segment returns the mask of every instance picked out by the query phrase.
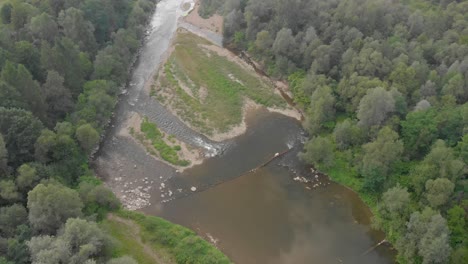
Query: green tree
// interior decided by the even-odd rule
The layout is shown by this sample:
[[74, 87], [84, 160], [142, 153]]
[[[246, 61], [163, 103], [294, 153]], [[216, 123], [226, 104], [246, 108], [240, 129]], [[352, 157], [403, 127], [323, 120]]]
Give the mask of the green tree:
[[19, 30], [25, 26], [30, 19], [32, 17], [36, 14], [37, 10], [36, 8], [28, 3], [26, 3], [22, 1], [14, 1], [13, 3], [12, 1], [11, 21], [12, 26], [13, 25], [14, 30]]
[[114, 83], [109, 81], [101, 80], [94, 80], [86, 83], [84, 87], [84, 93], [80, 95], [79, 101], [77, 107], [78, 111], [76, 114], [78, 120], [83, 120], [89, 123], [93, 123], [99, 126], [103, 126], [111, 116], [115, 102], [113, 98], [116, 92], [116, 87]]
[[89, 124], [85, 124], [77, 128], [76, 132], [76, 136], [82, 148], [88, 153], [90, 153], [97, 144], [99, 141], [99, 133]]
[[47, 129], [43, 129], [45, 130], [42, 130], [40, 135], [37, 139], [34, 145], [35, 153], [35, 157], [37, 161], [44, 163], [50, 162], [53, 158], [52, 157], [53, 151], [57, 143], [56, 135], [54, 132]]
[[0, 10], [0, 14], [1, 20], [3, 24], [7, 24], [11, 23], [11, 15], [13, 6], [9, 3], [4, 3], [1, 8]]
[[66, 221], [63, 231], [55, 237], [45, 236], [34, 237], [27, 243], [30, 250], [33, 263], [68, 263], [73, 264], [88, 263], [87, 260], [93, 260], [94, 257], [105, 257], [105, 250], [109, 243], [109, 240], [102, 230], [98, 226], [96, 223], [74, 218], [71, 218]]
[[353, 73], [349, 78], [344, 77], [340, 81], [337, 87], [337, 92], [339, 96], [338, 107], [348, 112], [352, 113], [357, 111], [361, 100], [366, 94], [368, 90], [370, 90], [376, 87], [385, 87], [388, 85], [377, 78], [372, 78], [365, 76], [358, 76], [357, 73]]
[[69, 88], [73, 96], [77, 96], [82, 90], [83, 85], [90, 72], [89, 66], [90, 64], [88, 56], [84, 53], [80, 52], [78, 45], [68, 38], [64, 37], [56, 40], [54, 47], [52, 47], [47, 43], [43, 42], [41, 45], [41, 63], [45, 69], [49, 71], [52, 70], [57, 72], [64, 77], [64, 86]]
[[[40, 64], [40, 54], [37, 48], [33, 46], [33, 44], [27, 41], [19, 41], [14, 44], [14, 48], [13, 57], [16, 63], [23, 65], [27, 70], [32, 75], [34, 80], [43, 81], [44, 79], [44, 74]], [[24, 73], [20, 71], [22, 69], [18, 69], [18, 78], [22, 78], [24, 77], [28, 78], [28, 73]], [[33, 81], [28, 79], [29, 83]], [[21, 88], [16, 87], [21, 91]], [[10, 82], [11, 85], [15, 83]]]
[[1, 181], [0, 182], [0, 204], [2, 204], [2, 200], [7, 202], [8, 203], [16, 202], [20, 200], [21, 199], [21, 195], [18, 189], [13, 180], [3, 180]]
[[326, 122], [333, 120], [335, 115], [335, 110], [334, 106], [335, 100], [334, 96], [332, 95], [332, 91], [330, 87], [326, 86], [321, 86], [315, 90], [311, 97], [310, 109], [308, 109], [307, 116], [306, 126], [308, 130], [311, 135], [317, 135], [324, 126]]
[[7, 62], [1, 73], [1, 79], [6, 83], [10, 85], [16, 89], [20, 93], [24, 108], [33, 112], [42, 120], [44, 121], [46, 116], [45, 113], [45, 109], [46, 109], [43, 97], [40, 92], [40, 88], [38, 83], [34, 81], [32, 76], [28, 70], [22, 65], [15, 65], [9, 62]]
[[36, 16], [32, 18], [29, 24], [29, 29], [34, 37], [39, 40], [44, 40], [50, 43], [54, 43], [55, 39], [58, 35], [59, 32], [57, 24], [51, 16], [46, 13], [42, 13], [41, 15]]
[[97, 213], [98, 219], [104, 217], [106, 212], [118, 209], [120, 207], [120, 203], [112, 191], [108, 188], [101, 184], [97, 185], [89, 182], [84, 181], [79, 184], [78, 192], [85, 206], [83, 212], [89, 215]]
[[400, 159], [403, 151], [403, 144], [401, 140], [399, 140], [398, 134], [388, 127], [384, 127], [379, 132], [376, 139], [372, 142], [363, 145], [364, 157], [363, 155], [361, 173], [365, 177], [364, 186], [365, 188], [372, 191], [379, 191], [382, 187], [391, 171], [392, 166]]
[[405, 225], [411, 211], [410, 202], [411, 204], [411, 199], [410, 194], [407, 189], [397, 185], [397, 186], [389, 189], [382, 195], [382, 199], [378, 206], [379, 217], [383, 219], [376, 218], [376, 224], [379, 226], [384, 228], [391, 235], [397, 233], [403, 233]]
[[34, 144], [37, 138], [38, 138], [43, 127], [42, 123], [29, 112], [17, 109], [7, 109], [0, 106], [0, 133], [3, 135], [11, 166], [15, 168], [22, 164], [33, 160]]
[[27, 206], [29, 210], [29, 214], [28, 218], [32, 228], [37, 232], [44, 234], [55, 234], [59, 227], [69, 218], [81, 216], [81, 212], [83, 205], [77, 192], [64, 186], [52, 184], [47, 185], [39, 184], [33, 190], [28, 193], [28, 199]]
[[16, 183], [19, 188], [23, 190], [28, 190], [33, 187], [33, 185], [37, 182], [38, 178], [37, 172], [35, 168], [27, 164], [22, 164], [17, 170], [17, 172]]
[[334, 137], [336, 143], [338, 148], [342, 150], [354, 145], [360, 145], [363, 140], [363, 132], [360, 127], [353, 122], [349, 119], [345, 119], [344, 121], [336, 125], [333, 133]]
[[23, 205], [18, 204], [14, 204], [6, 207], [0, 207], [0, 233], [2, 237], [8, 238], [14, 236], [16, 232], [16, 228], [20, 225], [26, 224], [28, 219], [27, 218], [27, 212]]
[[70, 256], [69, 250], [69, 246], [62, 241], [51, 236], [37, 236], [39, 237], [34, 237], [29, 241], [27, 243], [29, 250], [31, 254], [32, 263], [36, 264], [43, 263], [59, 264], [60, 263], [69, 263]]
[[386, 119], [390, 113], [395, 110], [395, 101], [391, 93], [382, 88], [383, 87], [378, 87], [367, 91], [366, 95], [361, 99], [357, 113], [357, 116], [359, 120], [358, 124], [364, 127], [380, 126]]
[[468, 99], [468, 88], [466, 88], [463, 77], [461, 74], [457, 74], [450, 78], [446, 85], [442, 88], [442, 94], [446, 95], [450, 95], [457, 99], [458, 102], [463, 103]]
[[403, 63], [399, 63], [394, 69], [390, 75], [389, 78], [393, 86], [395, 87], [403, 94], [409, 95], [413, 93], [420, 85], [415, 77], [416, 77], [416, 72], [413, 67], [408, 66]]
[[401, 122], [402, 130], [402, 139], [403, 139], [406, 152], [413, 157], [421, 157], [425, 155], [430, 149], [430, 147], [437, 138], [438, 136], [437, 122], [436, 119], [437, 113], [435, 109], [429, 109], [425, 111], [420, 111], [412, 112], [407, 115], [406, 120]]
[[58, 21], [62, 29], [65, 36], [73, 41], [78, 44], [78, 45], [82, 51], [86, 51], [93, 55], [96, 50], [97, 44], [93, 32], [94, 32], [94, 28], [93, 24], [85, 19], [83, 11], [72, 7], [59, 13]]
[[468, 243], [468, 235], [466, 231], [468, 227], [466, 223], [466, 214], [465, 210], [461, 207], [456, 205], [449, 210], [448, 211], [448, 226], [451, 232], [450, 241], [452, 246], [454, 247], [458, 245], [462, 245]]
[[261, 30], [263, 31], [258, 32], [254, 43], [256, 52], [260, 54], [266, 53], [269, 52], [272, 46], [274, 41], [270, 35], [269, 31], [265, 30]]
[[457, 150], [458, 148], [460, 158], [466, 163], [468, 163], [468, 134], [465, 134], [462, 139], [462, 140], [458, 142], [457, 146]]
[[463, 174], [465, 164], [459, 159], [455, 157], [453, 149], [446, 146], [445, 142], [441, 140], [437, 140], [434, 144], [429, 154], [427, 154], [423, 161], [415, 167], [411, 174], [412, 185], [417, 194], [421, 194], [425, 188], [425, 184], [429, 179], [446, 178], [455, 183], [459, 177]]
[[446, 220], [439, 214], [429, 208], [425, 208], [422, 212], [416, 212], [412, 214], [407, 225], [407, 229], [404, 235], [397, 241], [396, 246], [398, 250], [399, 257], [403, 257], [407, 261], [420, 259], [422, 263], [446, 263], [450, 255], [451, 251], [449, 243], [449, 232]]
[[5, 142], [1, 133], [0, 134], [0, 175], [6, 175], [8, 172], [8, 163], [7, 165], [8, 159], [8, 150], [6, 149]]
[[334, 149], [332, 142], [327, 138], [318, 136], [313, 138], [306, 143], [304, 147], [305, 152], [299, 153], [299, 157], [305, 161], [316, 166], [330, 167], [333, 163], [334, 157], [333, 149]]
[[446, 204], [453, 193], [455, 185], [449, 180], [445, 178], [438, 178], [434, 180], [430, 179], [425, 183], [426, 190], [425, 194], [430, 206], [433, 208], [438, 208]]
[[45, 95], [45, 100], [48, 107], [47, 111], [47, 115], [53, 120], [59, 120], [65, 118], [66, 114], [70, 113], [73, 108], [72, 96], [70, 92], [64, 85], [64, 79], [58, 72], [54, 71], [49, 71], [47, 75], [47, 81], [43, 84], [42, 89]]

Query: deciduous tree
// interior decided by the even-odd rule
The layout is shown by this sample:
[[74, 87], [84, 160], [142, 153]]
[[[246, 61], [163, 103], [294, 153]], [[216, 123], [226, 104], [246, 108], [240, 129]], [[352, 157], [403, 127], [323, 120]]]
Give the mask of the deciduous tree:
[[77, 192], [64, 186], [53, 184], [43, 185], [45, 184], [38, 184], [33, 190], [28, 193], [28, 199], [27, 206], [29, 210], [29, 214], [28, 218], [31, 225], [34, 230], [43, 234], [55, 234], [58, 229], [63, 225], [68, 218], [77, 217], [81, 216], [82, 203]]
[[361, 99], [357, 113], [357, 116], [359, 120], [359, 125], [364, 127], [379, 126], [387, 119], [389, 114], [395, 110], [395, 101], [391, 93], [382, 88], [383, 87], [378, 87], [367, 91], [366, 95]]

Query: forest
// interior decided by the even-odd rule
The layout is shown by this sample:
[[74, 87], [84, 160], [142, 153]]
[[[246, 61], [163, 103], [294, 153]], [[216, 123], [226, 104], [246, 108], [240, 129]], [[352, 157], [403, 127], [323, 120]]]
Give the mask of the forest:
[[[166, 246], [180, 264], [197, 258], [197, 250], [204, 253], [202, 258], [226, 258], [218, 251], [214, 252], [208, 244], [189, 230], [158, 219], [122, 211], [120, 203], [111, 190], [106, 188], [89, 168], [88, 157], [96, 148], [102, 134], [110, 119], [119, 94], [128, 81], [130, 71], [139, 47], [145, 35], [146, 28], [156, 6], [156, 0], [1, 0], [0, 6], [0, 264], [45, 263], [82, 263], [133, 264], [138, 262], [124, 253], [136, 253], [137, 258], [146, 257], [136, 251], [137, 246], [123, 238], [118, 241], [106, 230], [117, 224], [105, 219], [108, 212], [113, 212], [122, 219], [133, 219], [148, 234], [149, 239], [159, 247]], [[122, 227], [117, 226], [112, 235], [121, 232]], [[202, 245], [196, 248], [189, 248], [194, 244]], [[153, 238], [156, 227], [158, 237]]]
[[355, 190], [374, 212], [373, 227], [385, 231], [386, 237], [398, 251], [397, 259], [398, 263], [468, 263], [468, 257], [468, 79], [468, 1], [460, 0], [270, 0], [202, 0], [200, 15], [207, 17], [217, 12], [224, 16], [224, 44], [232, 50], [244, 51], [261, 65], [270, 77], [288, 81], [295, 103], [305, 114], [305, 128], [310, 136], [300, 157], [337, 181]]

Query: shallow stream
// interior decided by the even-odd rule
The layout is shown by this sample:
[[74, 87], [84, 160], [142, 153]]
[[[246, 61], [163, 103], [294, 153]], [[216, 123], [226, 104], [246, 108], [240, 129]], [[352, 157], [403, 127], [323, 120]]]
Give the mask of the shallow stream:
[[[122, 96], [116, 110], [114, 118], [93, 164], [97, 173], [131, 209], [138, 209], [146, 213], [162, 217], [192, 229], [216, 245], [236, 263], [246, 264], [255, 263], [393, 263], [393, 254], [389, 247], [382, 246], [366, 255], [361, 254], [384, 238], [383, 234], [370, 230], [370, 211], [353, 192], [328, 180], [325, 176], [314, 173], [296, 157], [305, 139], [300, 123], [294, 119], [264, 110], [250, 112], [247, 118], [248, 129], [246, 133], [232, 140], [220, 143], [212, 141], [189, 128], [154, 99], [150, 98], [145, 90], [145, 85], [163, 60], [177, 26], [178, 19], [183, 13], [180, 8], [183, 0], [164, 0], [159, 3], [126, 94]], [[195, 147], [202, 149], [207, 157], [204, 163], [181, 172], [147, 154], [145, 150], [122, 132], [126, 120], [134, 113], [146, 116], [162, 130]], [[285, 153], [263, 167], [258, 167], [272, 158], [275, 153]]]

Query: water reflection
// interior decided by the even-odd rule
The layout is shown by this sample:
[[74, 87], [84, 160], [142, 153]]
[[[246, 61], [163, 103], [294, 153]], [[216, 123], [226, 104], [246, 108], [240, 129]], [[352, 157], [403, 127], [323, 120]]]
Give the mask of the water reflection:
[[[146, 208], [145, 212], [158, 215], [196, 230], [199, 234], [219, 240], [218, 245], [235, 263], [370, 263], [393, 263], [389, 248], [383, 247], [365, 256], [360, 255], [381, 239], [381, 234], [371, 231], [368, 222], [370, 213], [355, 194], [345, 188], [321, 178], [317, 180], [296, 157], [297, 151], [293, 151], [284, 157], [275, 161], [264, 168], [236, 177], [250, 170], [270, 157], [272, 153], [279, 152], [287, 147], [288, 140], [294, 139], [295, 145], [300, 144], [301, 132], [300, 126], [293, 120], [276, 114], [261, 112], [251, 116], [248, 133], [236, 139], [230, 151], [222, 156], [214, 158], [170, 180], [170, 188], [197, 186], [209, 186], [219, 181], [225, 182], [212, 188], [205, 188], [202, 192], [192, 193], [186, 197], [174, 200], [165, 204]], [[306, 184], [292, 180], [296, 176], [292, 171], [309, 178], [314, 183]]]

